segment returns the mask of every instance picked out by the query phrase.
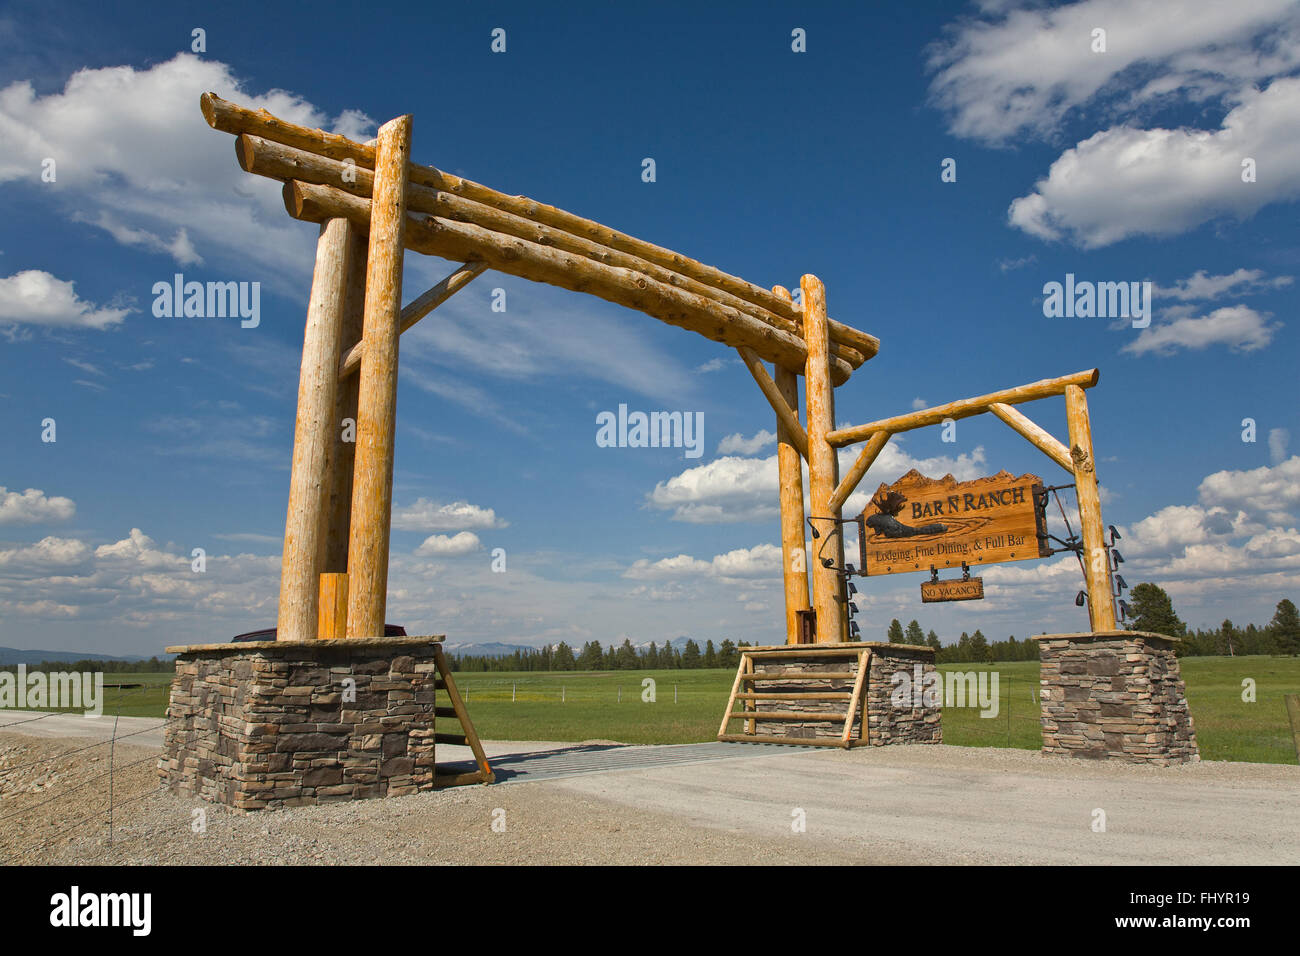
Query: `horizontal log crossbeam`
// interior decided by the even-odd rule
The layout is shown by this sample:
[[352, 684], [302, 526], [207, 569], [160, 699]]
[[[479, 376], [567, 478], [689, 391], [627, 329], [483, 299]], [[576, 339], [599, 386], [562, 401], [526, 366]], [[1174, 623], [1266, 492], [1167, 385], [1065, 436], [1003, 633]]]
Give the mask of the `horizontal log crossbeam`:
[[1097, 368], [1041, 381], [861, 425], [829, 432], [827, 439], [832, 446], [842, 447], [865, 440], [866, 444], [850, 470], [838, 484], [829, 502], [832, 512], [840, 508], [857, 487], [893, 434], [989, 412], [999, 418], [1072, 475], [1074, 466], [1069, 449], [1062, 443], [1011, 405], [1064, 394], [1069, 387], [1087, 388], [1095, 385], [1099, 377]]
[[[477, 226], [500, 239], [502, 235], [588, 258], [617, 272], [601, 274], [602, 280], [622, 285], [617, 295], [579, 288], [731, 345], [747, 345], [764, 359], [801, 373], [804, 365], [801, 307], [759, 286], [668, 250], [567, 212], [521, 196], [511, 196], [429, 166], [408, 163], [410, 210], [428, 213], [436, 224], [458, 221]], [[342, 136], [286, 122], [262, 110], [253, 112], [207, 92], [200, 100], [204, 117], [212, 128], [237, 135], [240, 163], [257, 174], [329, 187], [358, 195], [368, 207], [375, 162], [374, 143], [357, 143]], [[838, 385], [880, 349], [878, 338], [831, 319], [828, 323], [833, 381]], [[441, 243], [446, 252], [410, 245], [414, 250], [455, 259], [448, 248], [459, 244], [462, 261], [482, 260], [504, 272], [486, 256], [474, 256], [464, 241], [480, 238], [472, 234]], [[738, 315], [790, 337], [769, 348], [751, 326], [735, 322]], [[572, 289], [577, 284], [565, 284], [518, 271], [510, 273]], [[656, 309], [643, 308], [637, 301], [655, 300]], [[680, 298], [664, 296], [664, 286], [673, 288]], [[733, 335], [726, 334], [731, 324], [745, 325]], [[677, 321], [662, 314], [676, 311]]]
[[[747, 313], [631, 270], [612, 266], [536, 242], [502, 234], [477, 225], [433, 216], [408, 216], [404, 233], [405, 248], [462, 262], [482, 261], [496, 271], [585, 293], [640, 311], [671, 325], [683, 327], [732, 347], [747, 345], [761, 357], [787, 368], [802, 368], [807, 352], [802, 337], [776, 328]], [[283, 189], [286, 208], [294, 218], [313, 222], [342, 217], [366, 228], [371, 216], [371, 202], [334, 187], [289, 180]], [[845, 360], [831, 357], [832, 380], [838, 385], [847, 380], [853, 369]]]
[[1096, 385], [1100, 371], [1094, 368], [1069, 375], [1040, 381], [983, 395], [864, 424], [833, 430], [827, 434], [828, 443], [836, 447], [842, 447], [870, 439], [877, 431], [895, 434], [940, 423], [947, 419], [957, 420], [988, 412], [994, 404], [1013, 405], [1064, 394], [1070, 385], [1085, 389]]
[[[639, 272], [657, 280], [715, 300], [755, 316], [781, 330], [800, 335], [798, 323], [761, 306], [640, 257], [612, 249], [582, 235], [574, 235], [501, 209], [427, 186], [412, 184], [408, 189], [408, 209], [476, 225], [489, 230], [581, 255], [599, 262]], [[236, 155], [244, 171], [285, 182], [296, 181], [338, 188], [361, 199], [371, 199], [374, 177], [370, 171], [245, 133], [236, 139]], [[832, 350], [855, 369], [867, 359], [862, 351], [837, 343]]]

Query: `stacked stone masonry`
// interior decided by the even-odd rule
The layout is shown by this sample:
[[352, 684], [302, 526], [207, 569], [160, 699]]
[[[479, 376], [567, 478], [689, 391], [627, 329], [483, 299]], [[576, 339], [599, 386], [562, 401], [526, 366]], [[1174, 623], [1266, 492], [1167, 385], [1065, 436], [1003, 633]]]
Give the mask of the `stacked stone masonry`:
[[265, 642], [180, 648], [171, 693], [159, 774], [170, 789], [245, 811], [402, 795], [432, 788], [435, 769], [435, 666], [432, 643], [428, 637], [298, 642]]
[[1045, 635], [1037, 638], [1041, 660], [1042, 753], [1163, 765], [1199, 760], [1196, 738], [1175, 651], [1176, 639], [1147, 632], [1117, 631], [1088, 634]]
[[[927, 647], [870, 642], [843, 644], [843, 648], [870, 650], [870, 658], [862, 708], [854, 715], [851, 738], [854, 745], [928, 744], [942, 742], [941, 707], [910, 691], [917, 676], [935, 672], [934, 651]], [[798, 695], [853, 691], [854, 678], [817, 678], [818, 673], [857, 672], [858, 656], [824, 657], [806, 650], [827, 645], [794, 645], [762, 650], [779, 652], [778, 657], [761, 657], [755, 661], [756, 673], [794, 673], [790, 680], [766, 681], [752, 686], [761, 692], [791, 695], [785, 699], [756, 701], [759, 717], [754, 723], [754, 733], [758, 736], [841, 739], [847, 700], [798, 700]], [[839, 721], [762, 721], [762, 710], [838, 715]], [[895, 673], [906, 674], [907, 693], [895, 695], [903, 679], [895, 680]], [[862, 734], [863, 710], [868, 721], [865, 741]], [[738, 720], [735, 724], [747, 733], [748, 722]]]

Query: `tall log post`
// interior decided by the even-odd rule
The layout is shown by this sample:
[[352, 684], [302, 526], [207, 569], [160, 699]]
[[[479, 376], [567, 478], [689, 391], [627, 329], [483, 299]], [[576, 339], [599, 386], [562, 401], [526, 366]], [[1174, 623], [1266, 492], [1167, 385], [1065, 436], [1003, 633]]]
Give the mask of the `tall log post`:
[[1090, 624], [1093, 631], [1107, 631], [1115, 628], [1115, 612], [1111, 586], [1109, 561], [1105, 543], [1087, 400], [1083, 388], [1077, 385], [1067, 385], [1065, 394], [1071, 458], [1074, 465], [1074, 475], [1082, 528]]
[[[799, 635], [799, 612], [810, 607], [803, 491], [803, 461], [790, 430], [778, 415], [777, 426], [779, 489], [787, 645], [797, 643]], [[793, 411], [797, 421], [800, 408], [798, 378], [796, 373], [775, 365], [774, 381], [782, 397]], [[780, 286], [774, 286], [772, 292], [785, 301], [791, 298], [789, 291]]]
[[[351, 517], [352, 487], [355, 459], [359, 380], [357, 374], [340, 378], [337, 394], [333, 439], [328, 460], [330, 521], [328, 532], [323, 543], [322, 572], [345, 573], [348, 566], [348, 551]], [[368, 239], [360, 230], [354, 230], [351, 240], [350, 271], [348, 279], [348, 292], [342, 327], [343, 356], [362, 342]]]
[[[359, 374], [357, 428], [348, 555], [348, 609], [347, 634], [349, 638], [382, 636], [384, 631], [390, 532], [397, 377], [407, 177], [413, 119], [408, 114], [383, 124], [378, 135], [372, 216], [370, 222], [363, 325], [364, 350]], [[337, 382], [338, 359], [332, 371]]]
[[[841, 512], [831, 509], [831, 499], [838, 481], [837, 454], [825, 436], [834, 429], [834, 400], [830, 369], [828, 329], [824, 285], [816, 276], [808, 274], [801, 277], [804, 331], [807, 353], [805, 379], [810, 509], [817, 536], [812, 547], [812, 603], [816, 613], [816, 643], [832, 643], [844, 640], [845, 610], [841, 602], [841, 578], [836, 568], [843, 566], [843, 540], [837, 522]], [[830, 558], [836, 567], [826, 568], [822, 561]]]
[[309, 641], [317, 637], [318, 580], [330, 515], [328, 457], [333, 441], [342, 327], [347, 298], [352, 240], [358, 228], [345, 219], [331, 219], [321, 225], [304, 336], [288, 503], [283, 543], [281, 583], [277, 620], [277, 641]]

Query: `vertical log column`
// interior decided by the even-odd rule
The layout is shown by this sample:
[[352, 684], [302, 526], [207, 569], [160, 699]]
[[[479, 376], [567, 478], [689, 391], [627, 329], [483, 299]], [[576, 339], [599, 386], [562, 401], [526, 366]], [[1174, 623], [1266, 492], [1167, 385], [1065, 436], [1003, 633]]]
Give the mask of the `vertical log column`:
[[348, 555], [348, 610], [347, 633], [348, 638], [383, 636], [384, 630], [390, 531], [398, 351], [408, 164], [410, 153], [412, 118], [408, 115], [391, 120], [380, 128], [377, 142], [366, 278], [363, 335], [365, 346], [359, 372], [357, 428]]
[[804, 334], [807, 350], [805, 377], [810, 509], [814, 527], [819, 535], [813, 542], [811, 571], [813, 604], [816, 614], [816, 643], [833, 643], [843, 641], [845, 626], [845, 609], [840, 600], [841, 579], [837, 569], [823, 566], [823, 559], [830, 558], [838, 567], [843, 565], [843, 541], [836, 523], [827, 519], [840, 517], [840, 508], [830, 508], [838, 473], [836, 451], [825, 438], [834, 427], [834, 400], [829, 361], [829, 339], [824, 284], [810, 273], [801, 277]]
[[[340, 379], [335, 410], [333, 439], [328, 460], [329, 488], [328, 506], [330, 511], [328, 531], [322, 544], [321, 569], [323, 573], [343, 573], [347, 571], [358, 404], [359, 375], [353, 374]], [[342, 355], [362, 339], [368, 240], [367, 234], [355, 229], [351, 238], [350, 267], [347, 298], [342, 323]]]
[[277, 641], [308, 641], [317, 637], [318, 576], [322, 568], [323, 543], [328, 534], [330, 481], [328, 460], [336, 432], [334, 426], [342, 332], [356, 226], [342, 218], [329, 220], [321, 225], [304, 337], [287, 514], [283, 543], [281, 584], [277, 620]]
[[[787, 644], [797, 644], [800, 629], [798, 612], [810, 607], [806, 549], [805, 515], [803, 505], [803, 468], [802, 457], [788, 431], [778, 417], [777, 428], [780, 507]], [[800, 406], [797, 374], [777, 365], [774, 370], [774, 382], [798, 419]], [[789, 302], [791, 295], [784, 287], [774, 286], [773, 293]]]
[[1076, 385], [1067, 385], [1065, 395], [1071, 457], [1074, 465], [1074, 474], [1081, 521], [1091, 631], [1109, 631], [1115, 629], [1115, 612], [1111, 586], [1109, 561], [1105, 543], [1087, 400], [1083, 388]]

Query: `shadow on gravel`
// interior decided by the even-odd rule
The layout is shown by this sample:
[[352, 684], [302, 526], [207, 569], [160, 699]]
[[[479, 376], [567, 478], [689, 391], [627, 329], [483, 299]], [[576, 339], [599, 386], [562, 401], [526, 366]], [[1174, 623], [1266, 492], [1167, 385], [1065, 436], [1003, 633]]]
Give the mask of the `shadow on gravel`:
[[[593, 761], [589, 757], [610, 751], [627, 751], [628, 745], [578, 745], [547, 750], [496, 756], [487, 758], [499, 784], [513, 780], [535, 779], [595, 771], [603, 761]], [[478, 768], [473, 759], [438, 764], [440, 773], [470, 773]]]

